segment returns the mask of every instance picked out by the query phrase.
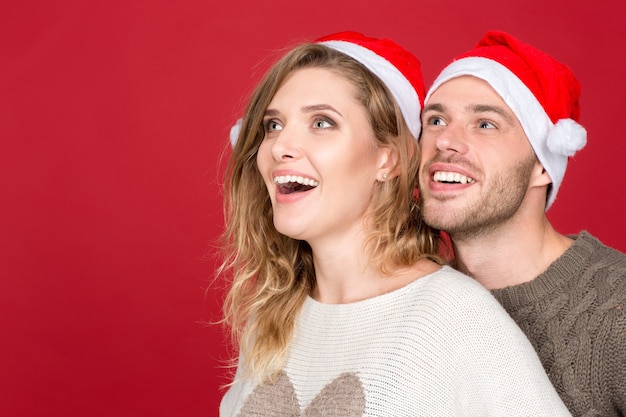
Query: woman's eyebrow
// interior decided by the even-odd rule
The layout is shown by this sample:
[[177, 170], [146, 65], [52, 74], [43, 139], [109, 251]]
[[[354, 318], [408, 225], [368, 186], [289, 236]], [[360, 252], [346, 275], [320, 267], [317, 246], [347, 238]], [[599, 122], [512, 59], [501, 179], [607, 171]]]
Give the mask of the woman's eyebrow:
[[300, 109], [305, 113], [309, 113], [318, 111], [323, 110], [328, 110], [338, 114], [338, 115], [343, 116], [341, 113], [332, 106], [327, 104], [317, 104], [315, 105], [310, 105], [304, 106]]

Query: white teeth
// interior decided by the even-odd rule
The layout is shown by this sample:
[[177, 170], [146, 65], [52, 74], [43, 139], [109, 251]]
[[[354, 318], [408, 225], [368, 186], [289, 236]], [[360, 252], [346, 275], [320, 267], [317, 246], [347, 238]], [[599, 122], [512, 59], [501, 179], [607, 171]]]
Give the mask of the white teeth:
[[465, 184], [469, 183], [473, 183], [476, 181], [473, 179], [468, 177], [457, 172], [452, 172], [436, 171], [433, 176], [433, 180], [437, 182], [444, 182]]
[[307, 178], [301, 176], [289, 175], [283, 176], [277, 176], [273, 178], [275, 184], [282, 185], [292, 183], [296, 183], [301, 184], [307, 186], [316, 187], [319, 183], [313, 179]]

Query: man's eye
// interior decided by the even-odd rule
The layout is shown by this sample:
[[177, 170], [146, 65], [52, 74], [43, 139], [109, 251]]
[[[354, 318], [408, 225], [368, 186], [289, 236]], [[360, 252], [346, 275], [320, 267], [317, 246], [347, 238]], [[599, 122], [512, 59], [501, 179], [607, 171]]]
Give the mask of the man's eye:
[[445, 124], [442, 118], [437, 116], [432, 116], [427, 119], [426, 124], [431, 125], [437, 126], [441, 125], [445, 125]]
[[482, 129], [492, 129], [497, 127], [492, 123], [488, 121], [481, 121], [479, 124], [479, 128]]
[[265, 131], [269, 132], [274, 131], [282, 130], [282, 126], [276, 121], [274, 120], [269, 120], [264, 123]]
[[324, 129], [332, 127], [334, 127], [335, 124], [330, 120], [326, 118], [319, 118], [321, 119], [316, 119], [313, 124], [314, 129]]

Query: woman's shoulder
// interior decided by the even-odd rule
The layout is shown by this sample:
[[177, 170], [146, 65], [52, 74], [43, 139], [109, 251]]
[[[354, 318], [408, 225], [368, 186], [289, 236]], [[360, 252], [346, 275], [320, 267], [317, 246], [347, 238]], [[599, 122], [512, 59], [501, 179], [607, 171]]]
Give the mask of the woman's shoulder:
[[471, 325], [476, 328], [490, 329], [497, 328], [503, 329], [518, 328], [513, 321], [490, 291], [472, 278], [448, 266], [443, 266], [441, 269], [417, 281], [412, 295], [416, 304], [433, 310], [433, 314], [443, 318], [449, 323], [457, 323], [461, 326]]
[[495, 300], [489, 291], [479, 283], [469, 276], [445, 264], [438, 270], [416, 281], [420, 287], [422, 287], [420, 291], [429, 290], [436, 291], [447, 294], [453, 295], [462, 299], [469, 299], [477, 296], [491, 300]]

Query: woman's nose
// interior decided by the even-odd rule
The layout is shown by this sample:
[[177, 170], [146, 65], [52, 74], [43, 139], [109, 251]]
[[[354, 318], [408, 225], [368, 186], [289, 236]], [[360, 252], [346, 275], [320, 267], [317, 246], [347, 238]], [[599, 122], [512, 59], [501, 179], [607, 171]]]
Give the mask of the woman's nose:
[[283, 161], [297, 158], [301, 155], [300, 146], [297, 133], [294, 128], [284, 126], [281, 131], [278, 132], [276, 137], [273, 142], [271, 151], [273, 158], [277, 161]]

